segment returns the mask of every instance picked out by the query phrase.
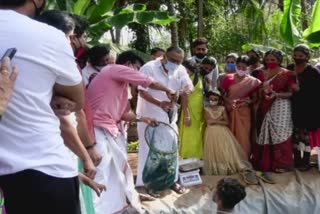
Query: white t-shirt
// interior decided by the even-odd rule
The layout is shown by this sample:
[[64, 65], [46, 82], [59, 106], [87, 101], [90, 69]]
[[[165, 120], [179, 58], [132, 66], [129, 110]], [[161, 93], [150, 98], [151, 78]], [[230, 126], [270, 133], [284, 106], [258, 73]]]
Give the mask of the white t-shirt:
[[[155, 80], [165, 86], [176, 92], [184, 90], [186, 88], [193, 89], [193, 85], [187, 73], [185, 68], [181, 65], [179, 66], [177, 70], [166, 73], [163, 68], [161, 64], [161, 59], [157, 59], [152, 61], [151, 61], [146, 64], [142, 67], [141, 66], [140, 72], [142, 72]], [[138, 116], [150, 117], [162, 122], [169, 123], [168, 113], [161, 108], [147, 101], [140, 96], [138, 98], [137, 108], [136, 112]], [[148, 92], [151, 96], [162, 101], [170, 101], [165, 92], [148, 88], [144, 88], [139, 85], [139, 90], [144, 90]], [[172, 125], [177, 121], [177, 117], [172, 119]]]
[[92, 74], [98, 73], [98, 72], [92, 65], [88, 64], [87, 66], [82, 69], [82, 75], [85, 86], [87, 86], [89, 82], [89, 80]]
[[66, 178], [75, 176], [78, 174], [69, 155], [60, 135], [59, 121], [50, 107], [50, 102], [52, 98], [54, 84], [57, 83], [61, 85], [72, 86], [80, 84], [82, 79], [75, 62], [71, 47], [64, 34], [56, 29], [45, 24], [37, 22], [25, 16], [10, 10], [0, 10], [0, 56], [9, 48], [15, 47], [18, 51], [12, 62], [19, 68], [19, 74], [15, 86], [13, 96], [0, 122], [0, 175], [4, 175], [18, 172], [27, 169], [34, 169], [55, 177]]

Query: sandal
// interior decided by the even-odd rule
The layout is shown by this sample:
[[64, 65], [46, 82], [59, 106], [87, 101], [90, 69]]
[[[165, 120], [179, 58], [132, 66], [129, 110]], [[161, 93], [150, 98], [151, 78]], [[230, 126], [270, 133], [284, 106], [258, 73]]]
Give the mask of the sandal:
[[273, 171], [276, 173], [283, 173], [288, 171], [288, 170], [281, 168], [277, 168]]
[[246, 169], [242, 171], [241, 170], [240, 174], [242, 177], [245, 183], [249, 185], [258, 185], [258, 180], [256, 174], [257, 173], [253, 170], [249, 169]]
[[140, 202], [141, 201], [154, 201], [157, 199], [155, 197], [149, 194], [150, 195], [146, 194], [139, 193]]
[[171, 185], [171, 189], [178, 194], [184, 194], [186, 191], [186, 189], [182, 186], [176, 183], [172, 186]]
[[272, 177], [270, 172], [261, 172], [257, 173], [257, 175], [260, 179], [266, 183], [273, 184], [275, 184], [275, 182]]

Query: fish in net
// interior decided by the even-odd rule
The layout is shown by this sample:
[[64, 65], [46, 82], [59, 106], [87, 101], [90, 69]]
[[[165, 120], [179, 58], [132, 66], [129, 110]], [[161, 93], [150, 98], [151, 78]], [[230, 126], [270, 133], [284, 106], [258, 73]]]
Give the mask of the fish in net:
[[152, 125], [148, 125], [145, 130], [145, 138], [146, 142], [149, 147], [149, 151], [147, 159], [143, 170], [143, 174], [142, 178], [146, 188], [155, 192], [161, 191], [166, 189], [172, 186], [175, 182], [177, 164], [178, 150], [178, 135], [176, 131], [169, 125], [165, 123], [159, 122], [156, 126]]

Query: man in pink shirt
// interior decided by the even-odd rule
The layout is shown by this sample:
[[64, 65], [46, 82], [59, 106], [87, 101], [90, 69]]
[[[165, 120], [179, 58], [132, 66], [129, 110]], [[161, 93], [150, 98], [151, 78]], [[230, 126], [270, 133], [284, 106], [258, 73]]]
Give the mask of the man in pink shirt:
[[122, 211], [128, 207], [127, 200], [138, 212], [142, 212], [139, 196], [135, 189], [133, 181], [133, 176], [129, 165], [127, 161], [126, 140], [120, 126], [120, 121], [140, 121], [146, 123], [151, 123], [155, 121], [151, 118], [143, 117], [137, 118], [135, 114], [131, 112], [128, 103], [128, 88], [129, 84], [136, 86], [148, 87], [156, 90], [165, 91], [170, 99], [175, 99], [175, 92], [156, 82], [145, 74], [138, 72], [139, 68], [143, 65], [143, 60], [132, 51], [128, 51], [120, 54], [117, 60], [117, 65], [110, 65], [102, 69], [100, 73], [92, 80], [87, 90], [87, 98], [91, 106], [96, 137], [97, 149], [103, 157], [101, 163], [97, 167], [97, 172], [95, 181], [107, 186], [107, 191], [102, 193], [100, 198], [94, 196], [94, 205], [96, 214], [117, 213]]

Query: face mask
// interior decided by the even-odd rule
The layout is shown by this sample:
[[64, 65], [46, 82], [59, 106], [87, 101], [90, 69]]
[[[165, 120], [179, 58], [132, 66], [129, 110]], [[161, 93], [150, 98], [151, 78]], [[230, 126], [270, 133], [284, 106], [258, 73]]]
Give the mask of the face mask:
[[210, 106], [214, 106], [218, 105], [219, 101], [214, 101], [210, 100], [209, 102]]
[[278, 65], [277, 63], [266, 63], [266, 67], [269, 69], [274, 69], [279, 66]]
[[226, 66], [226, 70], [229, 71], [234, 71], [235, 69], [235, 64], [229, 63], [227, 63]]
[[164, 64], [164, 67], [169, 71], [174, 71], [178, 69], [179, 65], [175, 63], [169, 61], [168, 60], [166, 64]]
[[205, 76], [211, 73], [211, 72], [206, 70], [202, 68], [200, 70], [200, 74], [203, 76]]
[[44, 0], [42, 5], [38, 8], [35, 2], [33, 1], [32, 1], [34, 5], [35, 9], [35, 13], [34, 17], [38, 17], [45, 8], [46, 2], [46, 0]]
[[196, 55], [195, 53], [196, 60], [200, 62], [206, 57], [206, 55], [202, 53], [197, 53]]
[[308, 60], [304, 59], [293, 58], [296, 65], [297, 64], [302, 64], [306, 62]]
[[247, 72], [249, 71], [245, 70], [236, 69], [236, 73], [241, 77], [247, 74], [249, 73]]
[[76, 51], [75, 56], [77, 58], [81, 57], [85, 52], [85, 48], [81, 47]]
[[259, 58], [254, 56], [253, 56], [249, 58], [249, 64], [252, 65], [256, 64], [259, 60]]

